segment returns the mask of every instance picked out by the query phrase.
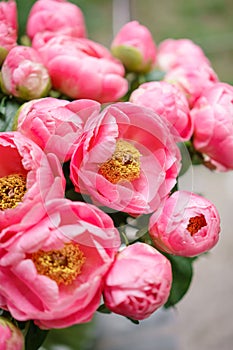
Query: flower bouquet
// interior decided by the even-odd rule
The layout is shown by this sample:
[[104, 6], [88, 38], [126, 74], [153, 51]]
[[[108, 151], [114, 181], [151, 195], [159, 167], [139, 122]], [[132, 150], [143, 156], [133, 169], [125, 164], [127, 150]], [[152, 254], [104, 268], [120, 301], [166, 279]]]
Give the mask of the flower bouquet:
[[201, 164], [213, 171], [229, 171], [233, 169], [233, 138], [232, 113], [233, 87], [219, 80], [208, 59], [200, 47], [188, 39], [166, 39], [157, 46], [148, 28], [135, 21], [127, 22], [114, 37], [110, 49], [88, 38], [83, 13], [79, 7], [65, 0], [39, 0], [34, 3], [28, 16], [25, 36], [18, 39], [17, 8], [14, 0], [0, 1], [0, 60], [1, 64], [0, 145], [0, 335], [1, 349], [36, 350], [42, 345], [49, 331], [90, 322], [96, 312], [120, 314], [136, 324], [162, 307], [169, 308], [177, 304], [189, 289], [194, 261], [202, 254], [214, 247], [219, 240], [220, 218], [214, 204], [199, 194], [179, 188], [179, 178], [194, 164]]

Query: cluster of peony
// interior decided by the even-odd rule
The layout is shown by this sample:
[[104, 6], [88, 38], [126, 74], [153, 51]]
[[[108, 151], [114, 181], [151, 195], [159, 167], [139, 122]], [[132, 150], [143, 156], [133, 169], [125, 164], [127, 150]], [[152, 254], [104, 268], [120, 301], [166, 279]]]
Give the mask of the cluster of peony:
[[[167, 301], [172, 283], [172, 271], [170, 262], [163, 252], [188, 257], [196, 256], [214, 247], [219, 238], [220, 222], [217, 210], [206, 198], [187, 191], [174, 191], [182, 164], [181, 154], [177, 143], [190, 142], [208, 165], [223, 171], [233, 169], [233, 134], [232, 113], [233, 87], [219, 81], [202, 49], [188, 39], [166, 40], [157, 47], [148, 29], [135, 21], [129, 22], [121, 29], [112, 42], [111, 51], [86, 37], [86, 29], [82, 12], [77, 6], [64, 0], [38, 0], [31, 9], [27, 24], [27, 34], [31, 41], [31, 46], [17, 45], [17, 10], [14, 0], [0, 3], [0, 45], [2, 94], [23, 101], [15, 117], [13, 131], [0, 132], [0, 307], [19, 321], [33, 320], [41, 329], [60, 328], [91, 320], [102, 299], [109, 310], [136, 320], [147, 318]], [[149, 216], [148, 228], [151, 244], [132, 240], [129, 245], [122, 244], [118, 228], [113, 220], [118, 212], [136, 220], [143, 215]], [[155, 70], [164, 71], [164, 78], [160, 81], [146, 81], [130, 92], [130, 78], [133, 73], [145, 77]], [[70, 185], [79, 196], [77, 200], [72, 200], [66, 195]], [[129, 92], [128, 102], [123, 97]], [[68, 165], [68, 176], [63, 172]], [[56, 91], [60, 96], [54, 97]]]

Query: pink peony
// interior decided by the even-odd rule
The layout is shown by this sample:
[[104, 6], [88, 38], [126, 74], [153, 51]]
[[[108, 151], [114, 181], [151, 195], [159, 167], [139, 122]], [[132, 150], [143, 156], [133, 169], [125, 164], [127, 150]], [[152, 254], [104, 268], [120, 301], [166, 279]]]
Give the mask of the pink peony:
[[121, 62], [114, 58], [106, 48], [96, 42], [87, 39], [75, 38], [65, 35], [53, 36], [46, 34], [36, 36], [33, 42], [33, 46], [38, 52], [49, 72], [54, 89], [58, 90], [64, 94], [74, 99], [85, 98], [97, 100], [102, 103], [116, 101], [126, 93], [128, 89], [128, 85], [127, 81], [124, 77], [125, 71]]
[[132, 21], [125, 24], [120, 30], [115, 37], [111, 45], [111, 51], [115, 57], [121, 60], [127, 70], [136, 72], [145, 73], [151, 70], [155, 64], [156, 56], [156, 46], [154, 42], [153, 38], [148, 28], [140, 24], [136, 21]]
[[194, 131], [193, 142], [194, 146], [197, 150], [205, 155], [207, 161], [210, 161], [212, 165], [221, 171], [233, 170], [233, 87], [226, 83], [216, 83], [214, 86], [204, 91], [201, 96], [195, 104], [191, 112], [194, 123]]
[[103, 205], [117, 210], [135, 214], [149, 213], [158, 209], [175, 184], [180, 165], [180, 154], [166, 121], [162, 119], [149, 109], [126, 102], [107, 106], [100, 115], [89, 119], [85, 126], [83, 135], [71, 159], [71, 178], [77, 192], [89, 194], [97, 205]]
[[47, 70], [41, 61], [37, 53], [33, 48], [24, 46], [15, 46], [9, 53], [2, 66], [1, 76], [1, 80], [2, 86], [4, 92], [23, 99], [28, 100], [39, 98], [45, 96], [51, 88], [50, 78]]
[[52, 59], [60, 55], [65, 56], [69, 55], [72, 56], [86, 57], [86, 51], [93, 56], [105, 56], [112, 57], [107, 49], [103, 46], [88, 39], [80, 38], [75, 38], [71, 36], [67, 35], [59, 34], [55, 36], [49, 32], [45, 32], [36, 34], [32, 42], [32, 46], [39, 54], [42, 60], [47, 67]]
[[24, 340], [22, 332], [18, 329], [15, 325], [5, 318], [0, 316], [0, 349], [3, 350], [23, 350], [24, 348]]
[[191, 120], [189, 107], [187, 99], [180, 89], [174, 85], [164, 81], [158, 81], [160, 82], [153, 81], [141, 85], [135, 90], [133, 92], [130, 97], [130, 101], [138, 105], [150, 108], [156, 113], [161, 116], [165, 118], [172, 124], [174, 136], [177, 141], [181, 141], [189, 140], [193, 132], [193, 124]]
[[69, 161], [74, 150], [77, 141], [82, 132], [83, 126], [88, 117], [99, 113], [100, 107], [99, 103], [91, 100], [79, 100], [71, 102], [65, 100], [48, 97], [42, 99], [29, 101], [20, 107], [17, 117], [17, 130], [34, 141], [36, 143], [47, 153], [55, 153], [61, 162]]
[[11, 0], [7, 2], [1, 1], [0, 4], [0, 66], [5, 59], [8, 53], [12, 48], [16, 46], [17, 38], [18, 23], [17, 18], [17, 6], [15, 0]]
[[137, 320], [141, 320], [148, 317], [166, 302], [169, 297], [172, 279], [172, 274], [171, 265], [168, 259], [154, 248], [144, 243], [136, 243], [127, 247], [117, 255], [113, 265], [106, 277], [104, 289], [104, 301], [109, 310], [127, 317]]
[[27, 24], [27, 32], [28, 36], [32, 39], [37, 33], [50, 32], [55, 35], [58, 33], [67, 34], [71, 35], [75, 37], [85, 37], [86, 35], [85, 20], [82, 12], [78, 6], [65, 0], [38, 0], [32, 7], [28, 17]]
[[149, 231], [156, 248], [171, 254], [189, 257], [198, 255], [211, 249], [217, 242], [219, 238], [220, 226], [220, 220], [219, 215], [214, 205], [209, 201], [203, 197], [187, 191], [176, 191], [167, 199], [161, 215], [160, 215], [158, 219], [156, 214], [151, 216], [149, 226]]
[[213, 69], [209, 65], [205, 64], [201, 65], [188, 64], [188, 65], [183, 64], [172, 69], [165, 75], [164, 80], [170, 83], [176, 84], [187, 97], [191, 108], [204, 91], [218, 82], [218, 78], [216, 74]]
[[211, 65], [200, 46], [196, 45], [192, 40], [183, 38], [185, 39], [167, 39], [161, 42], [158, 47], [157, 58], [157, 64], [160, 69], [164, 71], [168, 71], [173, 68], [181, 65], [196, 65], [200, 66], [204, 64]]
[[[120, 239], [119, 234], [110, 217], [99, 209], [89, 204], [78, 202], [73, 202], [67, 199], [57, 199], [46, 202], [46, 206], [41, 206], [41, 203], [37, 203], [34, 208], [34, 226], [26, 226], [26, 221], [31, 224], [31, 215], [26, 215], [23, 223], [19, 223], [17, 228], [20, 234], [9, 236], [8, 240], [1, 244], [0, 255], [0, 276], [1, 282], [0, 289], [3, 305], [17, 320], [23, 321], [32, 319], [40, 328], [63, 328], [71, 325], [90, 321], [99, 305], [103, 287], [103, 278], [113, 262], [116, 253], [120, 245]], [[10, 226], [7, 231], [12, 231]]]
[[[0, 241], [5, 236], [2, 230], [10, 225], [16, 224], [20, 222], [26, 214], [32, 210], [34, 205], [38, 202], [44, 202], [46, 198], [60, 198], [64, 196], [64, 190], [65, 184], [61, 166], [54, 154], [45, 155], [43, 151], [32, 141], [18, 132], [2, 132], [0, 135], [0, 157], [1, 161], [0, 174]], [[31, 215], [31, 222], [33, 225], [33, 215]]]

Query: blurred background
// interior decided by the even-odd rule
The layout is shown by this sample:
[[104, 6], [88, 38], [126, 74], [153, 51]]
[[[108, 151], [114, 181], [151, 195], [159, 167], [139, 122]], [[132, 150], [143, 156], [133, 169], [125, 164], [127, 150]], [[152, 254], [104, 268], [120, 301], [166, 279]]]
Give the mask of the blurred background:
[[[119, 316], [98, 314], [92, 323], [84, 326], [75, 327], [62, 331], [52, 331], [44, 347], [48, 350], [85, 350], [89, 349], [98, 350], [198, 350], [231, 350], [233, 342], [233, 301], [232, 297], [233, 283], [232, 271], [233, 265], [233, 231], [231, 222], [233, 203], [233, 172], [217, 174], [201, 167], [193, 167], [181, 180], [181, 189], [188, 189], [202, 194], [217, 206], [222, 220], [222, 231], [219, 243], [210, 253], [199, 259], [194, 265], [194, 276], [190, 290], [174, 310], [159, 311], [138, 326]], [[135, 19], [149, 28], [157, 44], [167, 38], [190, 38], [197, 44], [201, 46], [219, 77], [224, 82], [233, 83], [233, 0], [142, 0], [71, 0], [82, 9], [85, 17], [89, 38], [97, 41], [109, 48], [115, 32], [127, 21]], [[24, 34], [26, 19], [34, 0], [17, 0], [20, 26], [20, 35]]]

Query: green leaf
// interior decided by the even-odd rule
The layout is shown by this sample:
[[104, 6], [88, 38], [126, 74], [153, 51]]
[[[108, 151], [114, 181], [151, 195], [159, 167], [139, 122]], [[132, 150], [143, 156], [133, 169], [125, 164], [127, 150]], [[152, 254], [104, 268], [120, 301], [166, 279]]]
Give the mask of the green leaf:
[[204, 163], [204, 158], [202, 154], [203, 153], [198, 152], [195, 148], [192, 142], [192, 140], [185, 142], [184, 144], [186, 147], [189, 153], [191, 161], [193, 165], [199, 165]]
[[193, 274], [193, 269], [192, 265], [193, 261], [197, 258], [191, 258], [176, 256], [168, 254], [164, 254], [170, 261], [172, 266], [172, 270], [173, 278], [171, 290], [169, 297], [165, 305], [163, 306], [166, 308], [173, 306], [181, 300], [188, 290], [189, 289]]
[[150, 72], [145, 75], [145, 81], [148, 82], [155, 81], [159, 81], [163, 79], [165, 74], [165, 72], [157, 70], [154, 70]]
[[189, 150], [185, 143], [178, 143], [178, 147], [179, 147], [182, 159], [182, 166], [180, 171], [179, 176], [181, 176], [185, 173], [186, 173], [189, 168], [192, 164], [192, 160], [190, 156]]
[[94, 325], [93, 320], [92, 322], [76, 325], [67, 328], [61, 329], [54, 329], [50, 330], [49, 334], [46, 340], [43, 344], [43, 349], [50, 350], [60, 349], [64, 347], [65, 349], [70, 350], [78, 350], [76, 349], [85, 350], [90, 350], [94, 348], [94, 343], [96, 340], [96, 334]]
[[124, 212], [116, 211], [115, 211], [110, 208], [106, 207], [101, 207], [102, 210], [108, 213], [108, 214], [112, 219], [114, 223], [115, 227], [121, 227], [119, 226], [127, 224], [127, 219], [129, 216], [130, 215]]
[[8, 97], [4, 96], [1, 100], [0, 105], [0, 132], [11, 131], [13, 126], [14, 120], [15, 115], [21, 104], [17, 101]]
[[49, 331], [40, 329], [39, 327], [35, 325], [33, 321], [29, 321], [29, 325], [27, 333], [25, 339], [25, 350], [37, 350], [43, 343]]

